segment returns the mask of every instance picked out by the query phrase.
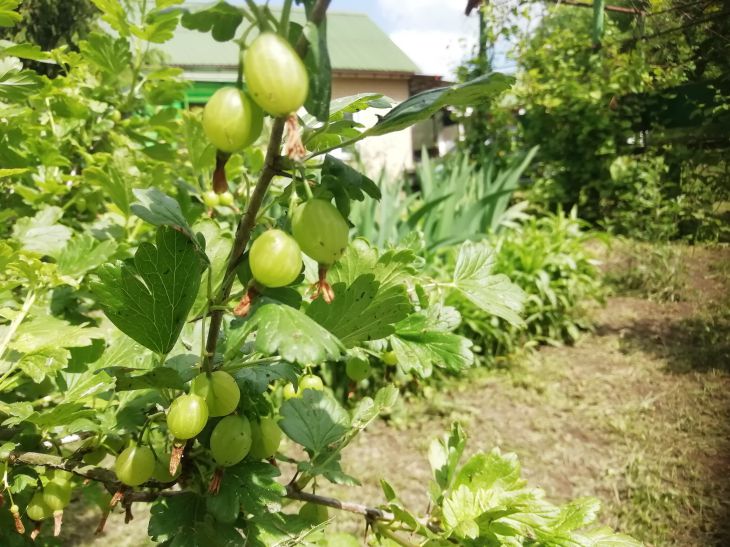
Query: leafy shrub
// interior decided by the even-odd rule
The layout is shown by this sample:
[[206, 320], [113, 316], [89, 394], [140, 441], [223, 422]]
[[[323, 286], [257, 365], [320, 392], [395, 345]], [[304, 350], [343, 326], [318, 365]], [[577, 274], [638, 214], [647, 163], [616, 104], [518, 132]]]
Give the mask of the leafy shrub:
[[587, 224], [577, 218], [577, 210], [573, 209], [568, 215], [561, 211], [540, 217], [529, 216], [492, 238], [495, 251], [494, 272], [508, 275], [526, 294], [523, 313], [524, 323], [519, 326], [512, 326], [499, 319], [487, 316], [462, 299], [448, 299], [449, 303], [461, 311], [463, 319], [462, 333], [474, 340], [481, 347], [482, 357], [489, 364], [503, 356], [508, 356], [523, 347], [542, 343], [555, 344], [575, 341], [583, 330], [590, 329], [591, 324], [586, 314], [586, 307], [592, 301], [600, 301], [603, 295], [600, 272], [589, 248], [592, 243], [603, 238], [585, 230]]
[[578, 206], [582, 216], [598, 227], [605, 223], [617, 233], [647, 239], [681, 238], [715, 241], [728, 237], [727, 206], [729, 195], [726, 131], [730, 101], [727, 83], [728, 43], [709, 48], [728, 26], [724, 18], [708, 21], [701, 10], [686, 12], [686, 32], [665, 32], [673, 26], [673, 7], [640, 19], [607, 13], [600, 48], [592, 44], [593, 20], [590, 13], [561, 6], [548, 8], [529, 32], [510, 30], [510, 19], [499, 15], [497, 6], [486, 9], [488, 34], [502, 31], [513, 37], [518, 68], [516, 85], [472, 124], [478, 134], [469, 136], [464, 144], [473, 150], [474, 142], [508, 150], [541, 146], [530, 173], [537, 184], [529, 201], [546, 204], [546, 208]]
[[664, 178], [668, 170], [662, 157], [641, 157], [617, 156], [609, 167], [613, 184], [606, 187], [601, 198], [601, 207], [606, 216], [604, 223], [607, 229], [613, 233], [651, 241], [666, 241], [677, 234], [677, 223], [680, 206], [676, 198], [672, 199], [665, 193], [667, 190]]
[[[57, 536], [72, 495], [94, 500], [101, 510], [98, 532], [121, 506], [128, 523], [137, 503], [151, 503], [148, 533], [154, 542], [193, 547], [215, 545], [349, 544], [358, 539], [326, 534], [327, 507], [350, 510], [366, 517], [378, 544], [407, 543], [410, 535], [437, 544], [453, 541], [475, 545], [504, 540], [520, 543], [566, 536], [586, 547], [600, 540], [632, 542], [608, 531], [579, 531], [594, 520], [595, 504], [581, 501], [562, 509], [544, 502], [538, 492], [524, 487], [515, 458], [492, 453], [458, 466], [464, 436], [455, 432], [445, 449], [430, 451], [435, 470], [434, 512], [416, 520], [386, 487], [386, 508], [346, 504], [320, 494], [323, 483], [358, 484], [342, 466], [343, 449], [370, 423], [395, 405], [399, 390], [389, 384], [368, 397], [358, 394], [344, 406], [316, 373], [375, 354], [423, 377], [440, 364], [456, 371], [472, 362], [471, 342], [455, 331], [459, 318], [443, 301], [456, 292], [486, 312], [516, 323], [523, 294], [503, 275], [492, 275], [492, 251], [482, 243], [464, 242], [456, 253], [454, 269], [425, 273], [413, 248], [378, 250], [360, 239], [350, 243], [347, 219], [352, 202], [380, 198], [375, 183], [326, 152], [346, 142], [397, 131], [428, 116], [450, 102], [487, 101], [511, 82], [503, 74], [432, 91], [399, 104], [367, 130], [344, 118], [344, 113], [391, 104], [378, 94], [362, 94], [332, 102], [324, 17], [328, 2], [307, 3], [308, 33], [283, 12], [280, 19], [251, 1], [245, 8], [222, 3], [191, 11], [174, 1], [136, 3], [132, 15], [116, 0], [94, 0], [114, 34], [92, 33], [75, 54], [62, 49], [44, 53], [31, 44], [0, 44], [4, 72], [0, 78], [0, 175], [3, 179], [0, 255], [0, 463], [0, 545], [12, 547], [30, 546], [49, 519]], [[236, 41], [246, 57], [247, 99], [240, 81], [224, 103], [203, 113], [181, 112], [174, 106], [186, 89], [179, 70], [158, 66], [137, 39], [157, 43], [170, 39], [178, 22], [222, 40], [232, 39], [244, 20], [268, 46], [258, 50]], [[54, 80], [27, 69], [20, 58], [57, 63], [63, 70]], [[17, 21], [16, 0], [0, 2], [0, 26]], [[269, 143], [256, 146], [264, 115], [255, 103], [271, 115]], [[290, 502], [306, 502], [297, 515], [281, 508]]]
[[686, 285], [686, 269], [682, 252], [676, 244], [664, 243], [649, 243], [625, 239], [616, 239], [611, 246], [611, 261], [607, 266], [606, 281], [621, 293], [626, 293], [663, 301], [676, 301], [681, 299]]
[[503, 168], [497, 169], [495, 162], [487, 160], [477, 165], [466, 156], [453, 154], [437, 160], [430, 159], [424, 151], [412, 181], [404, 177], [392, 182], [382, 179], [378, 183], [383, 196], [382, 207], [375, 208], [372, 204], [365, 203], [354, 208], [353, 214], [359, 234], [372, 240], [382, 247], [388, 244], [395, 244], [417, 229], [422, 234], [426, 254], [467, 240], [480, 237], [481, 234], [497, 232], [507, 213], [509, 204], [514, 191], [518, 189], [521, 177], [537, 152], [537, 146], [524, 153], [518, 153], [506, 159]]
[[[628, 536], [613, 533], [609, 528], [595, 526], [596, 515], [600, 507], [598, 500], [586, 497], [558, 507], [547, 501], [542, 490], [528, 486], [521, 476], [521, 469], [516, 454], [502, 454], [499, 449], [474, 454], [464, 463], [460, 465], [466, 446], [466, 437], [458, 424], [454, 424], [447, 438], [432, 441], [429, 451], [429, 460], [433, 475], [429, 490], [430, 497], [429, 514], [426, 520], [406, 511], [408, 521], [421, 523], [417, 533], [424, 538], [436, 539], [431, 530], [434, 522], [447, 533], [442, 535], [449, 543], [467, 546], [497, 545], [569, 545], [594, 546], [613, 545], [626, 547], [639, 546], [639, 542]], [[382, 481], [383, 492], [390, 503], [384, 508], [404, 514], [397, 503], [397, 494], [387, 481]]]

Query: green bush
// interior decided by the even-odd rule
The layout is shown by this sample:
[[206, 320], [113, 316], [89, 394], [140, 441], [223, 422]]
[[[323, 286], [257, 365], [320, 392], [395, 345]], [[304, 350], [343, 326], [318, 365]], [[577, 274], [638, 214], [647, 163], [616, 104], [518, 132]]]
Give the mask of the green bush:
[[634, 240], [616, 239], [612, 244], [611, 261], [608, 265], [605, 277], [608, 284], [620, 293], [625, 293], [660, 301], [676, 301], [681, 299], [686, 283], [686, 270], [682, 252], [676, 244], [664, 243], [648, 243]]
[[610, 166], [610, 176], [613, 184], [602, 191], [601, 200], [601, 208], [606, 215], [603, 222], [607, 229], [613, 233], [651, 241], [662, 241], [676, 236], [678, 227], [677, 223], [681, 208], [680, 199], [666, 196], [668, 188], [664, 178], [668, 169], [662, 157], [645, 157], [617, 156]]
[[[549, 8], [532, 31], [521, 35], [515, 51], [518, 65], [516, 85], [481, 117], [490, 123], [476, 123], [479, 136], [470, 135], [462, 145], [472, 151], [474, 142], [487, 143], [498, 150], [525, 149], [537, 144], [541, 147], [530, 173], [536, 183], [530, 201], [552, 208], [559, 205], [567, 209], [577, 204], [583, 218], [598, 226], [607, 226], [617, 233], [649, 240], [684, 239], [706, 241], [722, 240], [728, 238], [727, 205], [730, 200], [730, 177], [727, 164], [727, 133], [730, 92], [727, 83], [727, 45], [708, 47], [727, 27], [727, 21], [705, 22], [701, 12], [687, 12], [686, 33], [664, 33], [673, 26], [670, 9], [658, 16], [636, 19], [607, 13], [600, 48], [592, 44], [593, 19], [590, 12], [567, 7]], [[503, 23], [494, 13], [486, 26], [498, 28]], [[656, 35], [653, 39], [635, 40], [636, 36]]]
[[453, 298], [447, 301], [461, 311], [463, 322], [460, 332], [475, 341], [481, 350], [481, 357], [485, 363], [492, 364], [523, 348], [545, 343], [558, 344], [575, 341], [583, 330], [590, 329], [591, 325], [586, 313], [586, 305], [602, 300], [603, 292], [598, 264], [590, 250], [591, 244], [604, 238], [585, 230], [586, 224], [577, 217], [577, 210], [573, 209], [568, 215], [561, 211], [540, 217], [530, 216], [491, 239], [495, 249], [494, 272], [505, 274], [526, 293], [522, 325], [514, 326], [488, 316], [463, 299]]
[[[508, 208], [513, 193], [518, 189], [521, 177], [539, 149], [535, 146], [528, 151], [514, 154], [505, 160], [503, 168], [497, 169], [495, 161], [486, 160], [477, 165], [464, 155], [452, 154], [437, 160], [430, 159], [424, 151], [423, 160], [417, 168], [412, 182], [409, 178], [403, 177], [393, 182], [381, 178], [379, 185], [383, 198], [377, 208], [370, 202], [359, 203], [353, 209], [352, 219], [357, 226], [358, 234], [376, 243], [379, 247], [396, 244], [416, 229], [422, 234], [426, 252], [430, 253], [488, 233], [495, 233], [508, 215]], [[412, 183], [417, 187], [415, 191], [410, 190]]]

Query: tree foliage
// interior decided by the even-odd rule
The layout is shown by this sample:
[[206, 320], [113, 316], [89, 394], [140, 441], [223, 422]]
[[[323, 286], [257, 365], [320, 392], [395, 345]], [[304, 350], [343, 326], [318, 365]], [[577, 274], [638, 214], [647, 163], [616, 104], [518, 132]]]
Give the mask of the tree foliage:
[[642, 211], [646, 201], [634, 202], [631, 196], [639, 191], [640, 181], [616, 180], [616, 164], [630, 161], [652, 173], [660, 163], [665, 166], [651, 207], [669, 207], [675, 229], [667, 234], [659, 227], [648, 231], [668, 237], [686, 236], [715, 239], [723, 236], [722, 222], [717, 217], [718, 206], [727, 196], [727, 165], [722, 155], [728, 146], [727, 129], [730, 91], [727, 60], [730, 56], [728, 18], [723, 2], [712, 2], [688, 5], [679, 0], [647, 5], [645, 12], [631, 14], [607, 12], [603, 34], [599, 44], [592, 42], [593, 20], [590, 11], [570, 6], [548, 7], [544, 13], [532, 16], [529, 31], [514, 25], [511, 18], [485, 7], [489, 23], [495, 27], [492, 37], [507, 36], [516, 43], [513, 54], [517, 63], [517, 84], [473, 123], [477, 136], [468, 138], [466, 145], [477, 141], [497, 155], [514, 148], [523, 149], [539, 144], [540, 150], [532, 172], [538, 184], [534, 200], [549, 206], [560, 204], [567, 208], [577, 205], [583, 217], [597, 224], [607, 217], [610, 228], [626, 234], [630, 228], [621, 228], [616, 219], [632, 209]]

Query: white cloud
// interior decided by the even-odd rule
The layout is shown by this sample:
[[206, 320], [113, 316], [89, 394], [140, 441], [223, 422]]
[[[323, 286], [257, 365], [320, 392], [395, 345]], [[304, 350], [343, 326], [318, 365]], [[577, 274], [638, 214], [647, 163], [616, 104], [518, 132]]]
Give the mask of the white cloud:
[[380, 11], [387, 25], [391, 39], [427, 74], [441, 75], [448, 78], [452, 77], [457, 66], [472, 53], [478, 35], [478, 21], [474, 13], [469, 17], [464, 15], [465, 0], [378, 0]]
[[462, 61], [470, 55], [476, 40], [465, 40], [461, 34], [445, 31], [400, 30], [391, 33], [390, 37], [420, 68], [423, 73], [433, 75], [439, 75], [448, 79], [454, 76], [455, 70]]

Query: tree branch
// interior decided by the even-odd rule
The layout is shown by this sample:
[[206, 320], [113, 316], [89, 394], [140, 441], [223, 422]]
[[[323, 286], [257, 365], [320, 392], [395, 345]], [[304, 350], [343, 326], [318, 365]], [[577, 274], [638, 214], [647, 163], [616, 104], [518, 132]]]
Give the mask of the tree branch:
[[[114, 472], [108, 469], [83, 464], [83, 462], [66, 459], [54, 455], [32, 452], [13, 451], [5, 456], [0, 456], [0, 461], [6, 460], [10, 466], [21, 465], [41, 466], [49, 468], [65, 470], [73, 473], [78, 476], [102, 483], [110, 493], [117, 492], [123, 486], [117, 478]], [[289, 499], [313, 503], [365, 516], [370, 521], [381, 521], [390, 522], [395, 520], [395, 516], [387, 511], [357, 503], [301, 491], [291, 484], [286, 487], [285, 497]], [[138, 488], [150, 488], [154, 490], [129, 490], [125, 492], [124, 499], [126, 503], [142, 502], [151, 502], [160, 498], [174, 497], [188, 492], [181, 489], [171, 489], [168, 485], [155, 481], [148, 481]]]
[[312, 503], [363, 515], [369, 520], [395, 521], [395, 517], [392, 513], [380, 509], [367, 506], [362, 504], [340, 500], [335, 498], [314, 494], [298, 490], [292, 483], [286, 486], [286, 497], [290, 499]]
[[[278, 117], [274, 121], [262, 171], [250, 199], [245, 213], [240, 219], [226, 269], [224, 280], [212, 304], [219, 307], [228, 300], [235, 277], [235, 273], [250, 239], [251, 234], [256, 222], [256, 218], [272, 179], [277, 174], [277, 165], [286, 117]], [[206, 355], [204, 368], [209, 369], [215, 352], [223, 318], [223, 310], [215, 309], [212, 314], [206, 344]], [[317, 26], [322, 21], [331, 0], [318, 0], [310, 13], [309, 20]], [[301, 58], [304, 58], [308, 50], [309, 44], [303, 33], [297, 42], [295, 49]]]

